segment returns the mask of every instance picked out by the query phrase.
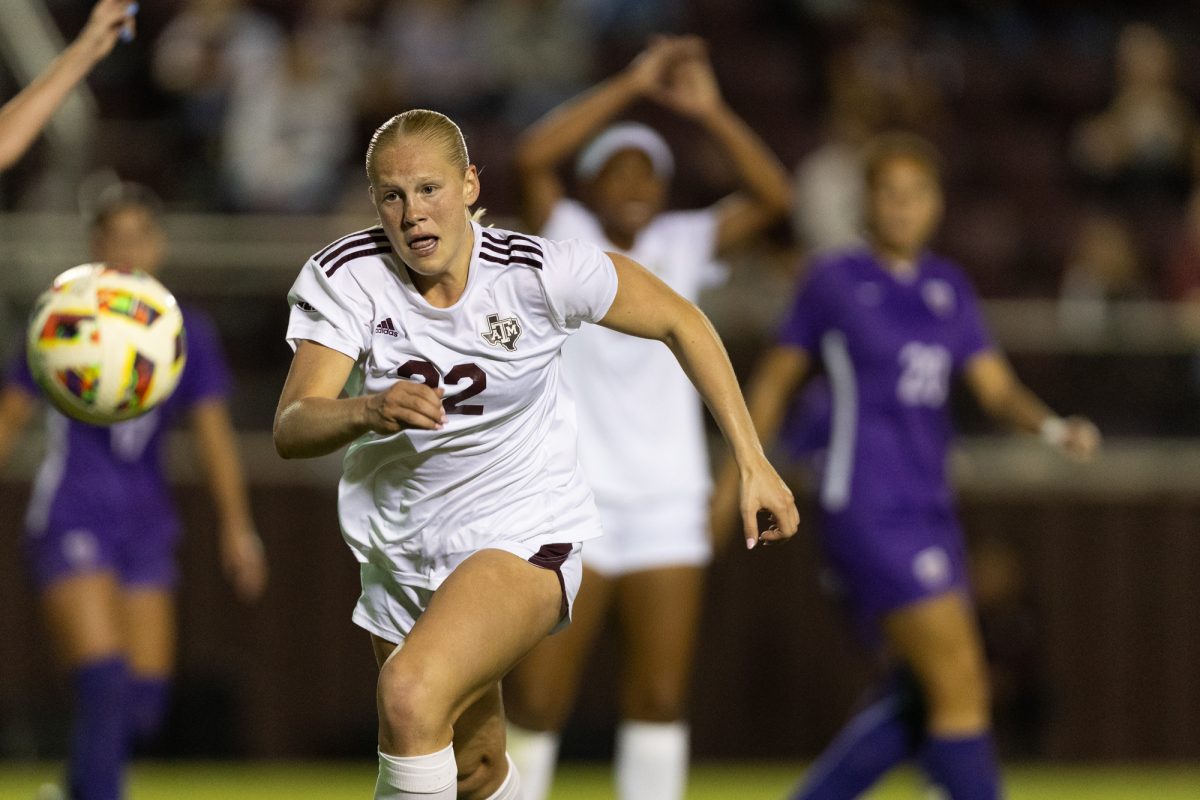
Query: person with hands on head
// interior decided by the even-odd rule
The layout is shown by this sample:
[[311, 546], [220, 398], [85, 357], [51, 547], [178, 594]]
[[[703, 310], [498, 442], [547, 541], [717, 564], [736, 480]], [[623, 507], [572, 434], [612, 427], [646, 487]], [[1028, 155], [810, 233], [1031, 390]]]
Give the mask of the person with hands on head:
[[87, 23], [75, 40], [31, 83], [0, 108], [0, 171], [9, 168], [24, 154], [68, 95], [113, 48], [118, 40], [130, 41], [134, 34], [137, 3], [126, 0], [98, 0]]
[[480, 225], [470, 211], [480, 194], [479, 177], [457, 124], [438, 112], [414, 108], [396, 116], [376, 130], [366, 154], [367, 176], [380, 225], [344, 237], [311, 257], [291, 290], [288, 341], [296, 351], [281, 394], [274, 427], [275, 446], [283, 457], [314, 456], [347, 446], [337, 504], [342, 533], [360, 565], [362, 591], [352, 619], [370, 633], [378, 665], [379, 767], [375, 797], [384, 800], [453, 798], [507, 800], [518, 797], [519, 775], [507, 759], [500, 679], [540, 640], [568, 622], [581, 577], [580, 549], [602, 533], [594, 502], [578, 466], [574, 420], [561, 380], [561, 347], [587, 322], [664, 343], [681, 363], [710, 407], [739, 464], [749, 516], [766, 509], [776, 523], [763, 539], [792, 536], [799, 521], [790, 493], [763, 455], [723, 347], [703, 314], [633, 260], [583, 242], [553, 240]]
[[[228, 406], [229, 376], [212, 323], [198, 312], [184, 308], [187, 360], [176, 391], [162, 404], [139, 417], [107, 426], [93, 426], [47, 409], [46, 454], [35, 480], [25, 523], [25, 552], [53, 645], [71, 675], [74, 692], [74, 723], [67, 768], [67, 790], [73, 800], [115, 800], [120, 797], [123, 767], [132, 744], [155, 735], [165, 717], [175, 654], [174, 588], [178, 577], [174, 557], [181, 526], [170, 495], [164, 460], [165, 431], [173, 420], [186, 415], [194, 431], [197, 455], [215, 502], [222, 569], [241, 601], [255, 601], [265, 589], [268, 568], [255, 530]], [[168, 253], [158, 199], [141, 186], [118, 183], [100, 194], [91, 215], [91, 257], [117, 269], [157, 273]], [[0, 394], [0, 464], [8, 461], [22, 430], [34, 416], [40, 395], [22, 351], [11, 368]]]
[[[794, 394], [819, 361], [823, 364], [832, 396], [828, 438], [820, 469], [818, 539], [825, 562], [865, 641], [884, 655], [891, 670], [868, 708], [858, 715], [810, 770], [793, 800], [834, 800], [860, 797], [886, 770], [913, 759], [950, 800], [1000, 797], [1000, 778], [991, 740], [986, 662], [969, 592], [963, 540], [945, 467], [952, 429], [947, 401], [952, 379], [959, 374], [985, 411], [1000, 423], [1036, 434], [1074, 458], [1086, 460], [1096, 452], [1101, 439], [1094, 425], [1081, 417], [1059, 418], [1022, 384], [987, 333], [973, 288], [961, 269], [927, 249], [944, 210], [938, 154], [928, 142], [911, 134], [895, 133], [876, 138], [865, 153], [866, 244], [820, 257], [811, 267], [773, 347], [757, 365], [746, 396], [763, 443], [774, 443]], [[723, 469], [714, 501], [714, 518], [736, 529], [739, 503], [736, 466]]]
[[[560, 732], [570, 713], [587, 655], [610, 609], [618, 610], [624, 647], [615, 771], [622, 800], [675, 800], [685, 793], [689, 745], [686, 704], [706, 567], [711, 555], [708, 520], [709, 464], [700, 400], [668, 352], [653, 342], [630, 339], [601, 328], [588, 328], [564, 345], [564, 374], [578, 410], [581, 465], [596, 498], [606, 536], [584, 550], [585, 578], [572, 628], [543, 642], [512, 674], [505, 687], [511, 716], [512, 752], [524, 776], [526, 800], [545, 800], [553, 777]], [[715, 260], [787, 214], [791, 198], [787, 171], [756, 134], [725, 103], [701, 38], [658, 36], [624, 71], [548, 113], [521, 136], [516, 155], [526, 226], [550, 238], [576, 238], [634, 258], [689, 301], [725, 278]], [[657, 104], [695, 123], [724, 152], [740, 182], [737, 190], [706, 209], [668, 211], [666, 199], [675, 164], [668, 144], [650, 126], [614, 120], [638, 100]], [[558, 170], [572, 157], [580, 199], [569, 198]]]

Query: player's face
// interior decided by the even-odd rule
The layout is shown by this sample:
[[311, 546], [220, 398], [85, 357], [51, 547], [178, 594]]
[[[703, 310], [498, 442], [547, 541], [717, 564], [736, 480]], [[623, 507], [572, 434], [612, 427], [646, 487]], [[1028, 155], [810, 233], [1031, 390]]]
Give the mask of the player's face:
[[447, 273], [466, 275], [473, 242], [467, 209], [478, 199], [479, 187], [475, 166], [470, 166], [464, 171], [453, 164], [438, 144], [422, 137], [401, 137], [377, 152], [374, 159], [371, 194], [382, 224], [395, 251], [411, 270], [426, 277], [435, 277]]
[[897, 157], [886, 162], [879, 168], [868, 194], [868, 223], [877, 244], [887, 251], [910, 256], [921, 250], [932, 236], [941, 218], [943, 204], [941, 190], [936, 177], [921, 163], [911, 158]]
[[152, 274], [156, 274], [166, 257], [167, 247], [165, 234], [154, 215], [145, 209], [132, 206], [114, 211], [103, 224], [92, 232], [92, 256], [95, 260], [104, 262], [115, 268], [128, 271], [139, 270]]
[[587, 187], [587, 198], [592, 209], [598, 216], [605, 230], [612, 236], [625, 240], [613, 243], [628, 247], [636, 235], [650, 223], [653, 218], [664, 209], [668, 185], [655, 173], [651, 159], [641, 150], [627, 149], [614, 154]]

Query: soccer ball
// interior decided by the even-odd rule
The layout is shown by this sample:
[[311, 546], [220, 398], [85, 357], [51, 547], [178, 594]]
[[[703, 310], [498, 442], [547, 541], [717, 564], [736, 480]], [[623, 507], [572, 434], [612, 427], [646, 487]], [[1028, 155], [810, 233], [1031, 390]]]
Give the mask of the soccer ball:
[[36, 301], [27, 332], [27, 357], [31, 372], [50, 401], [64, 413], [90, 424], [105, 425], [139, 416], [168, 398], [176, 388], [186, 358], [182, 315], [174, 296], [157, 280], [142, 272], [124, 272], [99, 264], [86, 264], [64, 271]]

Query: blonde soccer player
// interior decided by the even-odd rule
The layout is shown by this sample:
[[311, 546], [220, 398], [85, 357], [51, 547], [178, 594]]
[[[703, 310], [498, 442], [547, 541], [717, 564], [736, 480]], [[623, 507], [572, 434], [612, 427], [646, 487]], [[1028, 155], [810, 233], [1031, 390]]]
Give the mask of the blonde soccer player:
[[[622, 640], [619, 715], [614, 769], [621, 800], [680, 800], [685, 793], [689, 743], [686, 706], [706, 566], [711, 556], [708, 516], [710, 472], [701, 400], [670, 352], [658, 344], [593, 325], [564, 345], [564, 375], [579, 411], [580, 462], [595, 495], [605, 535], [583, 553], [585, 577], [571, 629], [540, 644], [506, 681], [513, 755], [525, 779], [524, 800], [546, 800], [554, 771], [560, 732], [570, 713], [589, 651], [610, 610], [617, 610]], [[725, 103], [701, 39], [694, 37], [658, 37], [621, 73], [551, 111], [524, 134], [516, 152], [527, 226], [552, 239], [576, 238], [633, 258], [691, 302], [726, 276], [717, 259], [786, 214], [791, 197], [787, 171], [764, 143]], [[648, 100], [691, 122], [721, 150], [739, 177], [739, 188], [710, 207], [681, 211], [666, 208], [675, 161], [666, 140], [649, 126], [614, 119], [639, 100]], [[568, 196], [558, 170], [573, 157], [578, 197]]]
[[[369, 632], [378, 662], [379, 768], [375, 797], [384, 800], [407, 798], [515, 798], [519, 779], [505, 755], [505, 730], [499, 680], [540, 640], [567, 622], [581, 580], [580, 546], [600, 535], [599, 516], [576, 459], [573, 411], [562, 387], [560, 350], [582, 325], [596, 323], [629, 335], [658, 339], [673, 351], [711, 408], [741, 468], [741, 500], [747, 545], [790, 537], [799, 523], [791, 494], [763, 456], [723, 348], [703, 315], [633, 260], [579, 241], [557, 241], [482, 226], [470, 215], [481, 188], [458, 126], [437, 112], [411, 109], [377, 129], [366, 154], [370, 192], [381, 224], [334, 242], [309, 259], [292, 289], [288, 340], [296, 350], [275, 417], [275, 446], [284, 457], [316, 456], [347, 446], [338, 509], [343, 535], [360, 565], [363, 589], [352, 619]], [[774, 522], [760, 533], [755, 517], [764, 509]]]

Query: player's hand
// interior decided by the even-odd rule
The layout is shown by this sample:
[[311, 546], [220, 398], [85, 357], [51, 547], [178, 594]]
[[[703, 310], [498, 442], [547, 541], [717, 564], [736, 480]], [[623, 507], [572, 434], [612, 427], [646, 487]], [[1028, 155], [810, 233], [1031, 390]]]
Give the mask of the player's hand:
[[788, 539], [798, 531], [799, 514], [791, 491], [765, 458], [760, 456], [755, 463], [741, 468], [740, 507], [742, 527], [745, 538], [747, 549], [752, 549], [759, 543], [767, 544]]
[[648, 45], [631, 63], [625, 72], [639, 94], [652, 97], [661, 92], [665, 83], [667, 71], [677, 62], [694, 55], [698, 52], [703, 53], [703, 42], [698, 37], [657, 35], [652, 37]]
[[672, 64], [664, 75], [664, 81], [653, 96], [655, 100], [681, 115], [699, 119], [718, 110], [723, 106], [723, 101], [715, 74], [705, 50], [701, 49]]
[[1071, 458], [1081, 462], [1089, 461], [1097, 454], [1102, 442], [1102, 437], [1097, 427], [1087, 418], [1080, 416], [1071, 416], [1062, 421], [1065, 423], [1061, 439], [1058, 443], [1059, 448]]
[[367, 424], [370, 429], [379, 433], [392, 433], [411, 428], [439, 431], [448, 420], [441, 401], [445, 391], [441, 388], [433, 389], [422, 383], [402, 379], [385, 391], [367, 398]]
[[94, 7], [87, 23], [79, 35], [76, 41], [88, 48], [97, 60], [107, 55], [113, 48], [118, 40], [131, 41], [136, 32], [135, 16], [138, 4], [129, 0], [99, 0]]
[[267, 584], [268, 570], [262, 542], [252, 526], [247, 521], [234, 524], [227, 524], [222, 528], [220, 536], [220, 556], [223, 570], [226, 577], [231, 583], [238, 598], [246, 602], [256, 601], [260, 598]]

